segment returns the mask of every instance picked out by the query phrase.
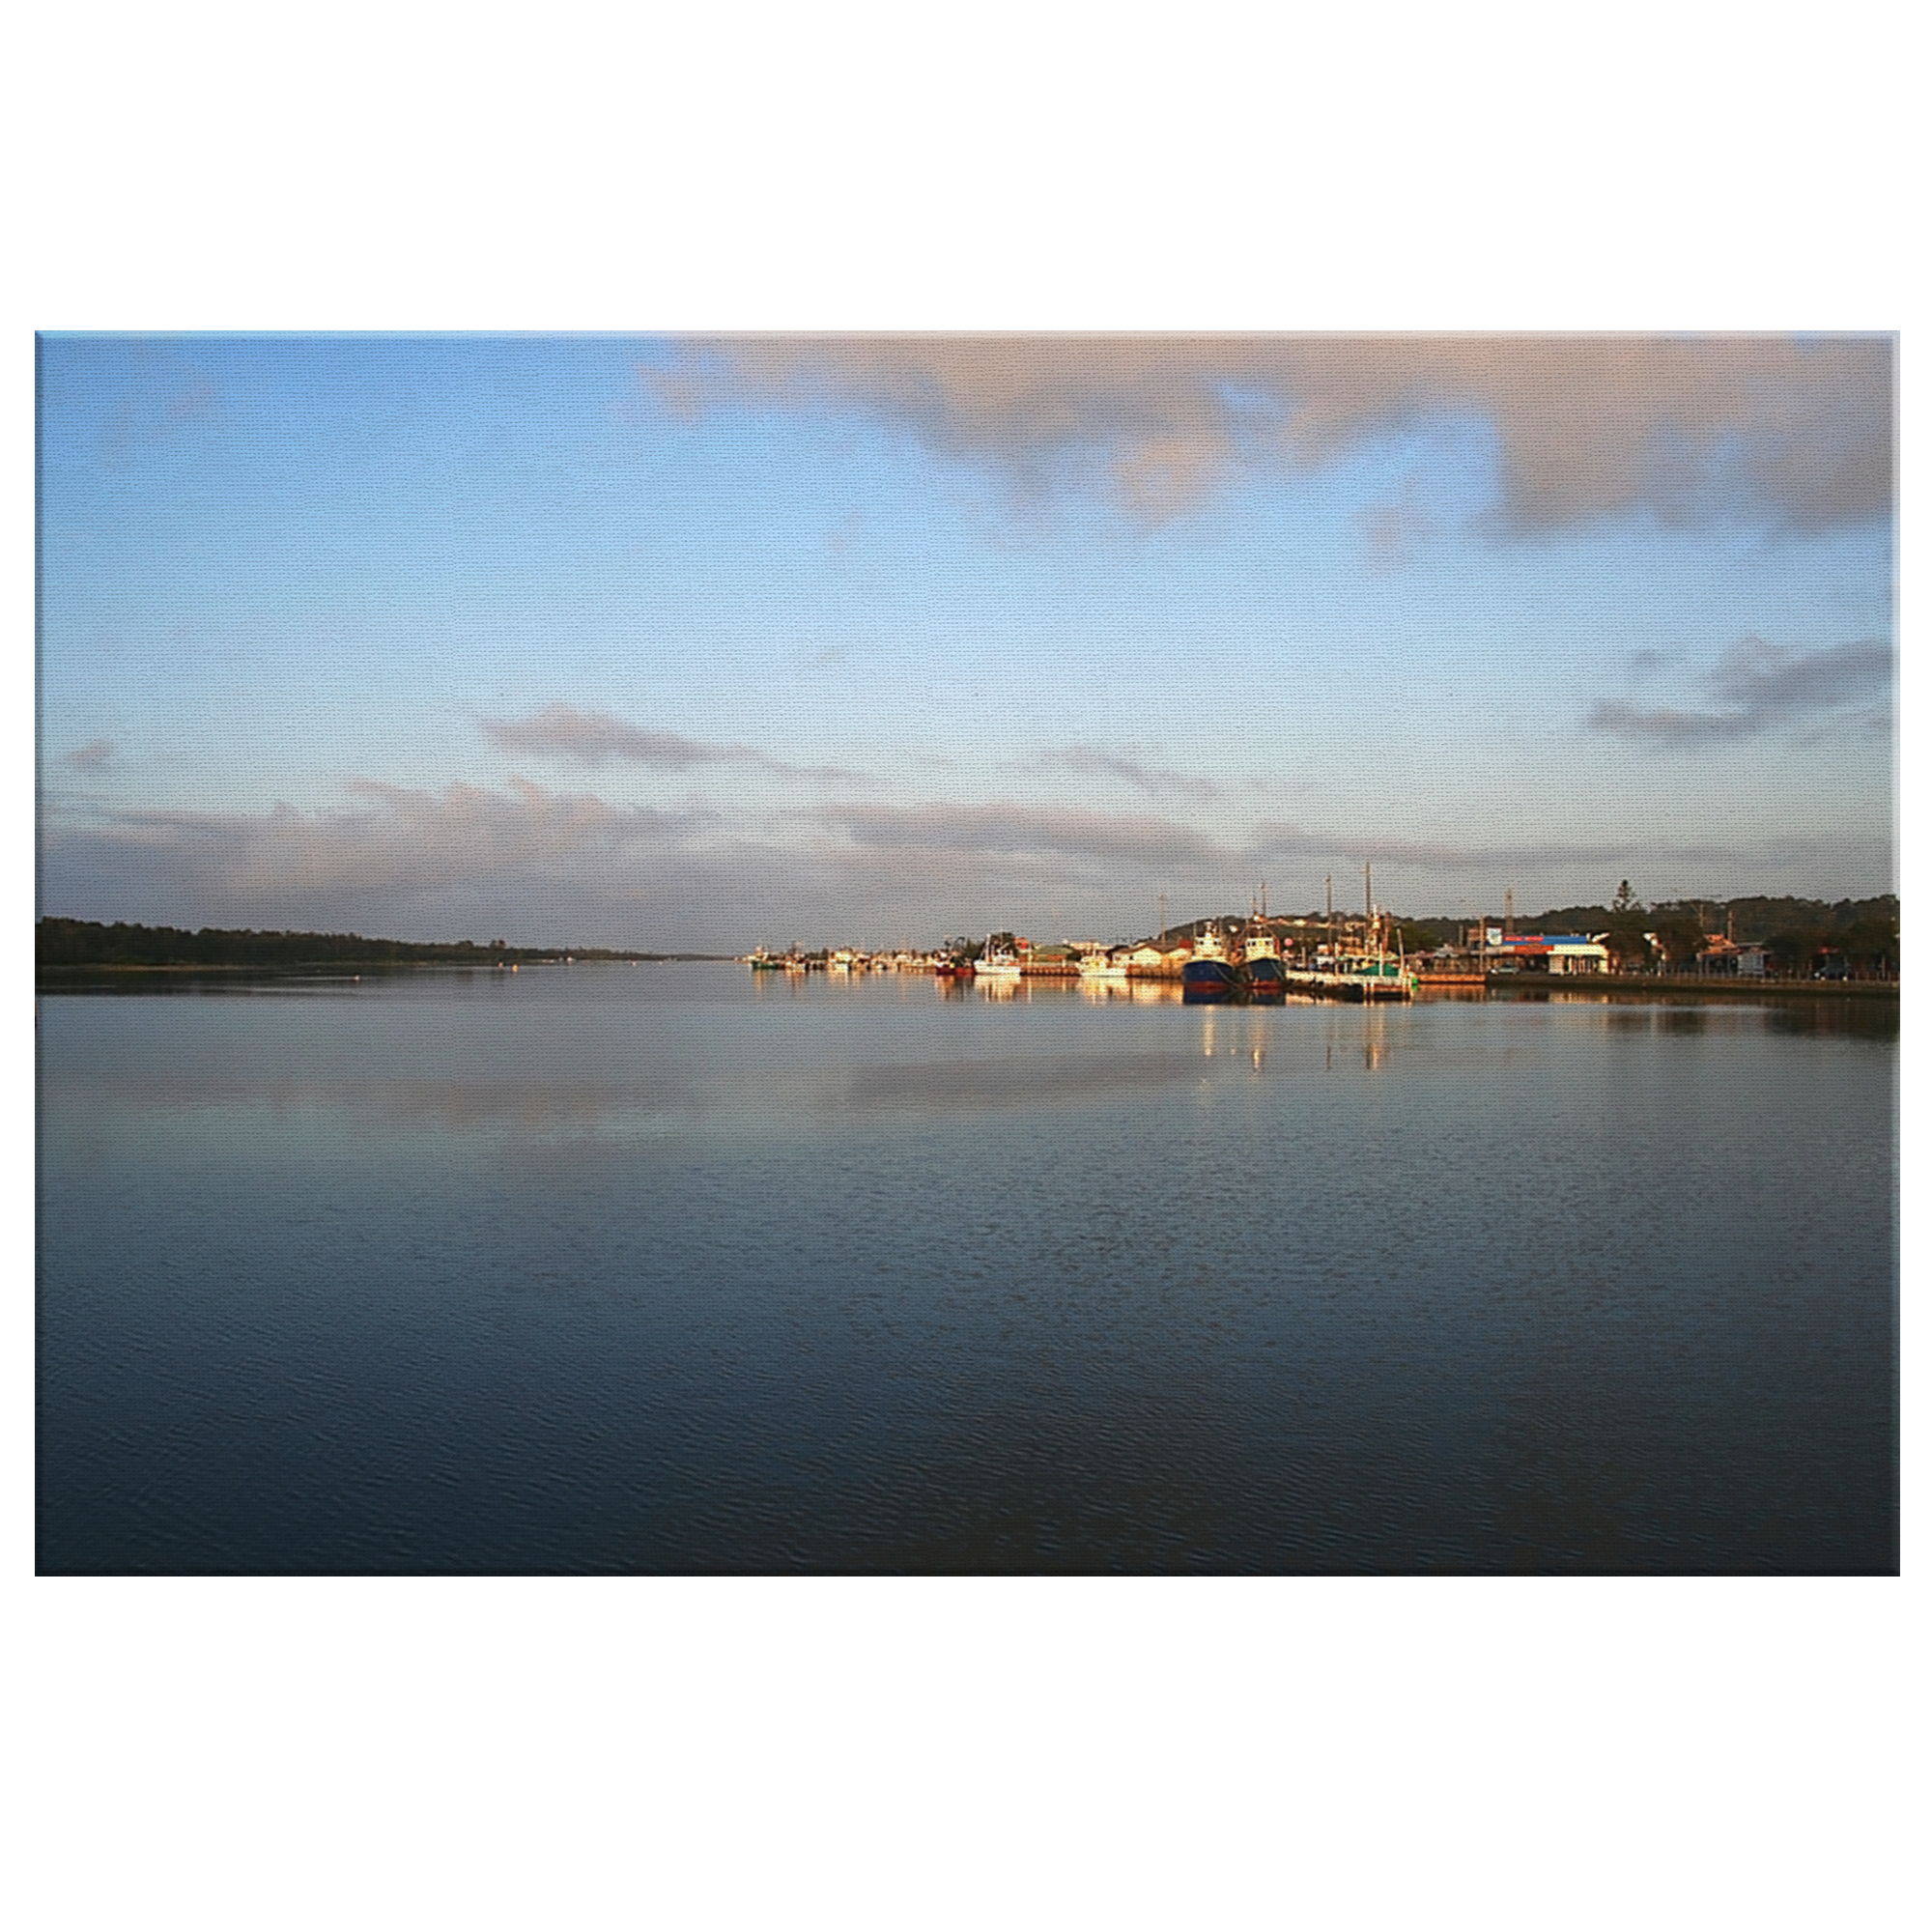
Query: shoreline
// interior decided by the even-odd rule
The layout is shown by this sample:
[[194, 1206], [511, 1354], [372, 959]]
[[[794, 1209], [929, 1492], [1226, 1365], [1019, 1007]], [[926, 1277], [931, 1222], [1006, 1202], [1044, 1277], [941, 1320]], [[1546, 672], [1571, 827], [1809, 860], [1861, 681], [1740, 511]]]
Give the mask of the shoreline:
[[[1426, 977], [1417, 989], [1417, 998], [1568, 1000], [1842, 1000], [1898, 1002], [1899, 980], [1797, 980], [1649, 976], [1530, 976], [1510, 974], [1431, 986]], [[492, 977], [511, 969], [478, 961], [348, 961], [276, 965], [196, 963], [113, 963], [62, 965], [37, 968], [36, 993], [138, 988], [143, 985], [237, 984], [249, 982], [355, 983], [363, 979], [395, 979], [407, 976]], [[688, 963], [741, 964], [735, 955], [677, 953], [623, 955], [592, 959], [560, 954], [518, 961], [518, 968]], [[1129, 982], [1179, 984], [1179, 974], [1146, 970], [1129, 973]], [[1078, 974], [1040, 973], [1022, 976], [1025, 982], [1075, 986]]]
[[[98, 980], [286, 980], [343, 981], [367, 978], [391, 978], [409, 975], [507, 975], [513, 968], [487, 961], [408, 961], [350, 959], [281, 963], [210, 962], [99, 962], [36, 966], [36, 990], [43, 991]], [[514, 968], [695, 962], [733, 963], [729, 955], [639, 953], [597, 958], [559, 954], [517, 960]]]
[[[1512, 975], [1489, 975], [1481, 990], [1487, 995], [1647, 998], [1664, 994], [1726, 999], [1748, 998], [1836, 998], [1898, 1000], [1900, 980], [1790, 980], [1764, 979], [1719, 979], [1690, 976], [1654, 976], [1580, 975], [1550, 978]], [[1472, 987], [1441, 987], [1444, 992], [1479, 990]]]

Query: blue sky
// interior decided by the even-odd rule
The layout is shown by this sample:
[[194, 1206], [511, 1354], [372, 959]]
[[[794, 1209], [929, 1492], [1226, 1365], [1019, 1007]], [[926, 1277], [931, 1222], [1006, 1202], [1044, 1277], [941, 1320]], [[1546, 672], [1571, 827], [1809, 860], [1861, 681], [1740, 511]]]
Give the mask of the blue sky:
[[1369, 858], [1381, 900], [1414, 914], [1606, 898], [1626, 875], [1643, 896], [1884, 892], [1892, 881], [1890, 361], [1884, 340], [1350, 338], [50, 338], [40, 341], [40, 910], [81, 917], [695, 948], [915, 938], [997, 926], [1113, 938], [1148, 930], [1163, 892], [1176, 917], [1243, 906], [1264, 877], [1280, 907], [1355, 898]]

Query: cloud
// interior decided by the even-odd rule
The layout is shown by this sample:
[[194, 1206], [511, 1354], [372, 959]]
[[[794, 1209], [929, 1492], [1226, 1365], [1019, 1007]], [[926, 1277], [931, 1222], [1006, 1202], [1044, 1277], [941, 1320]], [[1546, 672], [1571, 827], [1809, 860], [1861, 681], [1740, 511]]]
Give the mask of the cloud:
[[187, 371], [166, 384], [158, 377], [142, 384], [117, 402], [102, 431], [100, 448], [101, 460], [110, 466], [126, 465], [141, 449], [164, 443], [188, 425], [213, 417], [219, 411], [219, 397], [213, 382], [199, 371]]
[[1265, 821], [1258, 825], [1244, 846], [1242, 856], [1257, 863], [1283, 857], [1300, 857], [1328, 861], [1346, 860], [1358, 864], [1363, 860], [1410, 865], [1428, 868], [1456, 868], [1492, 862], [1492, 856], [1437, 843], [1420, 842], [1372, 834], [1308, 830], [1281, 822]]
[[116, 916], [307, 927], [341, 916], [330, 907], [404, 916], [457, 893], [503, 897], [567, 881], [597, 887], [623, 880], [641, 861], [686, 848], [718, 822], [712, 813], [613, 806], [591, 795], [557, 793], [515, 778], [505, 793], [458, 783], [437, 793], [361, 780], [347, 786], [353, 804], [338, 810], [300, 811], [283, 803], [261, 814], [152, 809], [82, 814], [43, 826], [43, 858], [50, 893], [77, 886], [90, 903], [122, 901], [142, 909]]
[[1044, 754], [1039, 763], [1083, 776], [1117, 779], [1150, 794], [1175, 793], [1207, 802], [1220, 797], [1220, 788], [1212, 783], [1153, 763], [1132, 747], [1119, 753], [1089, 744], [1074, 744]]
[[673, 342], [639, 376], [663, 406], [687, 419], [721, 407], [857, 411], [905, 433], [936, 454], [992, 465], [1027, 494], [1068, 483], [1105, 487], [1129, 515], [1151, 524], [1193, 508], [1241, 473], [1313, 469], [1377, 439], [1472, 416], [1491, 424], [1496, 437], [1504, 520], [1520, 528], [1553, 527], [1640, 508], [1669, 522], [1747, 521], [1809, 526], [1886, 513], [1892, 494], [1892, 342], [1885, 337], [1658, 336], [887, 336], [694, 338]]
[[833, 767], [801, 767], [781, 761], [747, 746], [708, 744], [661, 729], [638, 725], [607, 713], [581, 710], [561, 701], [542, 707], [525, 720], [479, 720], [485, 734], [503, 750], [567, 758], [590, 767], [613, 762], [634, 764], [660, 771], [685, 772], [708, 766], [733, 764], [753, 767], [785, 777], [848, 781], [858, 775]]
[[[1364, 861], [1401, 871], [1450, 874], [1516, 867], [1630, 865], [1649, 840], [1553, 841], [1494, 839], [1471, 846], [1406, 838], [1365, 828], [1307, 828], [1273, 820], [1259, 822], [1245, 837], [1230, 840], [1162, 816], [1023, 805], [928, 802], [918, 806], [845, 805], [821, 807], [811, 821], [841, 832], [861, 851], [884, 860], [884, 877], [896, 867], [910, 873], [950, 857], [998, 861], [1070, 862], [1077, 867], [1098, 862], [1117, 876], [1168, 877], [1178, 882], [1242, 879], [1273, 862], [1296, 858], [1357, 871]], [[1732, 844], [1679, 842], [1662, 856], [1687, 862], [1725, 861], [1739, 856]], [[1811, 849], [1804, 840], [1784, 839], [1763, 848], [1785, 857]]]
[[69, 753], [67, 762], [72, 767], [83, 772], [94, 773], [105, 770], [108, 766], [115, 749], [114, 741], [106, 738], [97, 738]]
[[1387, 567], [1409, 565], [1438, 530], [1437, 520], [1418, 503], [1411, 489], [1400, 501], [1373, 504], [1358, 513], [1355, 521], [1372, 562]]
[[1882, 639], [1864, 639], [1804, 653], [1775, 647], [1752, 636], [1731, 646], [1701, 683], [1717, 708], [1640, 707], [1619, 700], [1599, 701], [1585, 722], [1592, 730], [1634, 741], [1666, 744], [1735, 741], [1834, 713], [1853, 705], [1889, 707], [1894, 660], [1892, 645]]
[[40, 824], [42, 909], [66, 916], [156, 923], [361, 931], [409, 938], [508, 937], [517, 942], [738, 951], [757, 943], [878, 943], [995, 927], [1122, 935], [1151, 926], [1156, 894], [1171, 893], [1177, 918], [1233, 908], [1265, 876], [1282, 905], [1331, 870], [1349, 903], [1364, 856], [1375, 861], [1378, 897], [1414, 911], [1439, 910], [1443, 895], [1517, 885], [1520, 901], [1588, 902], [1621, 876], [1742, 881], [1734, 890], [1815, 889], [1821, 881], [1889, 877], [1889, 840], [1882, 835], [1763, 837], [1666, 844], [1629, 834], [1584, 844], [1504, 838], [1471, 847], [1358, 829], [1312, 829], [1271, 822], [1225, 837], [1162, 816], [999, 802], [824, 806], [769, 828], [704, 810], [662, 811], [514, 781], [501, 790], [464, 784], [429, 791], [362, 780], [337, 809], [249, 813], [56, 808]]
[[836, 827], [860, 846], [904, 852], [1042, 855], [1115, 862], [1195, 863], [1223, 857], [1226, 849], [1207, 836], [1173, 821], [1150, 815], [1116, 815], [1073, 808], [1016, 805], [929, 803], [913, 807], [843, 806], [824, 808], [815, 815], [819, 822]]

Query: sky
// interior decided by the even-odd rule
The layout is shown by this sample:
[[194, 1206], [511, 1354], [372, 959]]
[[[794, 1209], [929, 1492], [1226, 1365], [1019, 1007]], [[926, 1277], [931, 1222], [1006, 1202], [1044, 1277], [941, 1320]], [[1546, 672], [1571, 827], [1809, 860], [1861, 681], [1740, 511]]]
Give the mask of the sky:
[[563, 337], [45, 335], [39, 339], [39, 911], [65, 917], [681, 950], [918, 942], [999, 928], [1106, 940], [1248, 904], [1265, 880], [1272, 908], [1361, 903], [1366, 862], [1378, 902], [1418, 917], [1606, 901], [1626, 877], [1641, 898], [1870, 895], [1893, 889], [1893, 347], [1889, 337]]

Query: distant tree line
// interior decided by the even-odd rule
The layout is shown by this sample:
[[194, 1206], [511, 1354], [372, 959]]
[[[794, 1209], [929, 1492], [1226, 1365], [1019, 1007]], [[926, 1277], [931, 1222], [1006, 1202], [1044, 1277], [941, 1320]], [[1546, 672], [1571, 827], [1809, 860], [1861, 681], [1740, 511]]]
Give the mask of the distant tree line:
[[[513, 948], [500, 938], [482, 945], [468, 939], [451, 943], [415, 943], [346, 933], [327, 933], [205, 928], [190, 930], [116, 923], [111, 924], [62, 918], [42, 918], [36, 924], [36, 970], [86, 967], [242, 967], [276, 969], [395, 964], [468, 964], [491, 966], [564, 956], [565, 949]], [[599, 949], [570, 949], [570, 956], [583, 960], [668, 956]]]
[[[1895, 974], [1899, 966], [1899, 905], [1896, 895], [1827, 901], [1797, 897], [1749, 896], [1731, 899], [1679, 899], [1644, 905], [1625, 880], [1609, 904], [1565, 905], [1516, 918], [1517, 931], [1601, 934], [1617, 967], [1627, 970], [1654, 964], [1682, 969], [1692, 969], [1713, 934], [1733, 938], [1739, 946], [1763, 945], [1775, 969], [1784, 974], [1805, 974], [1837, 966], [1860, 975]], [[1473, 922], [1434, 919], [1404, 922], [1402, 931], [1409, 950], [1457, 941]], [[1489, 923], [1500, 923], [1500, 915], [1491, 913]]]

